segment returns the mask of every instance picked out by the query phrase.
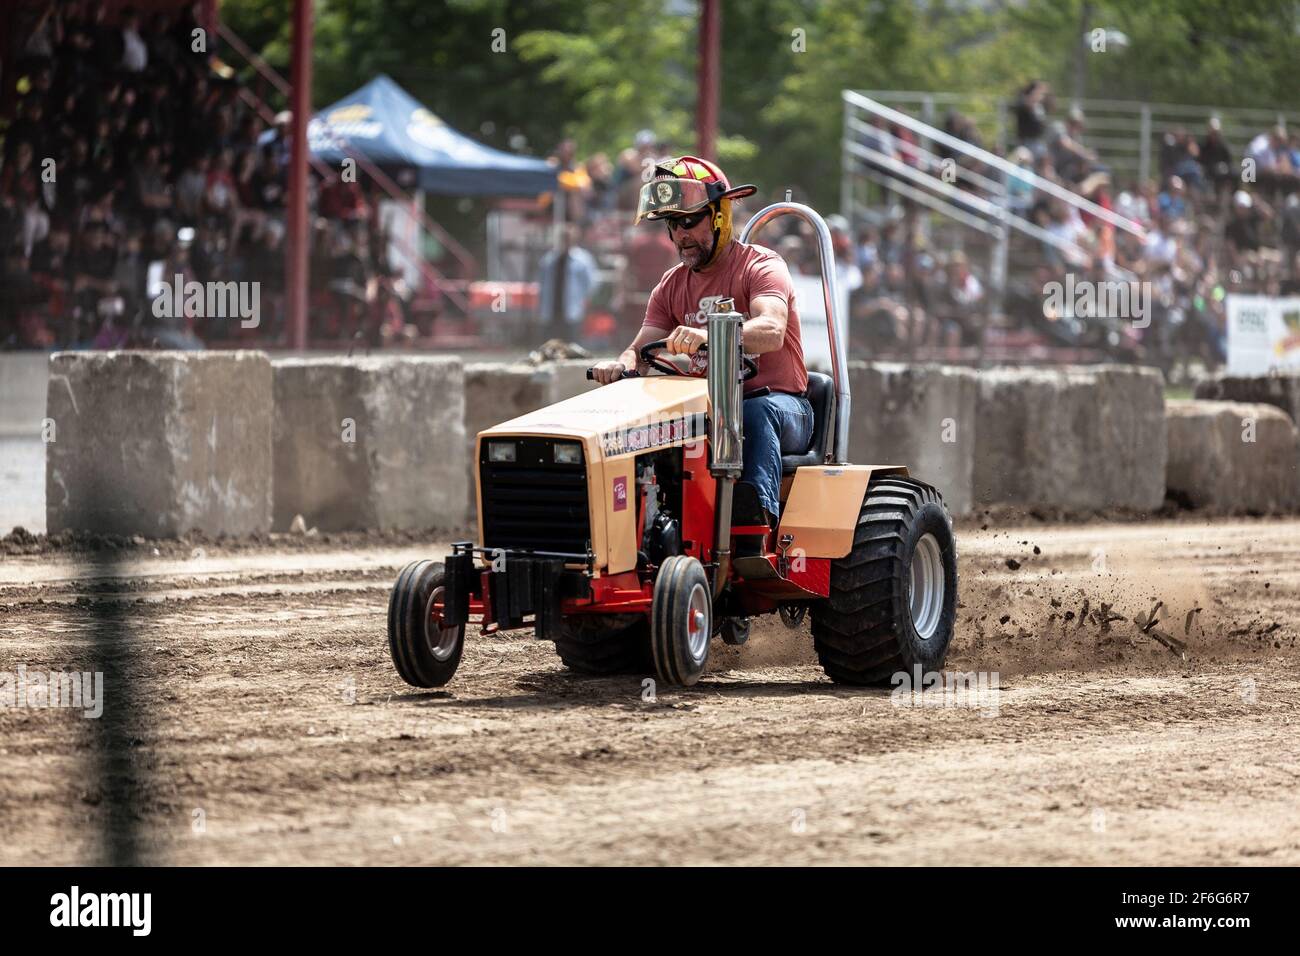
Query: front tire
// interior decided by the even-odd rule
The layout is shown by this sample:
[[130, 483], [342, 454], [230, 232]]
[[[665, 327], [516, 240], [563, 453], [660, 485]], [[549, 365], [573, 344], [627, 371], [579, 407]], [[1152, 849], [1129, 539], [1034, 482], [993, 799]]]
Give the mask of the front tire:
[[445, 589], [445, 572], [443, 564], [425, 560], [413, 562], [403, 569], [391, 592], [388, 613], [388, 638], [390, 653], [397, 672], [406, 683], [419, 688], [443, 687], [454, 676], [463, 654], [465, 625], [442, 628], [434, 603], [442, 600]]
[[896, 672], [911, 672], [918, 664], [923, 672], [941, 669], [952, 637], [957, 601], [956, 549], [950, 518], [938, 492], [933, 487], [907, 477], [891, 476], [870, 482], [860, 513], [850, 554], [831, 563], [830, 597], [812, 606], [812, 629], [815, 648], [825, 672], [837, 683], [857, 685], [885, 685]]
[[695, 558], [684, 554], [668, 557], [661, 565], [656, 578], [651, 613], [651, 646], [655, 670], [660, 679], [669, 684], [689, 686], [695, 684], [703, 673], [707, 663], [712, 626], [712, 593], [702, 564]]

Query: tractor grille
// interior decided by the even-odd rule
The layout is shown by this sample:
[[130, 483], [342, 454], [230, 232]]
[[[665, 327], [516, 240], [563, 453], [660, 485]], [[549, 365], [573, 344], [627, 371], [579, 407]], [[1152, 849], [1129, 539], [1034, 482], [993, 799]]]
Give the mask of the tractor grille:
[[[518, 548], [552, 552], [585, 553], [591, 537], [585, 459], [573, 464], [555, 464], [553, 456], [554, 439], [530, 437], [512, 438], [493, 438], [482, 441], [480, 464], [484, 548]], [[512, 462], [494, 462], [489, 459], [489, 442], [512, 441], [516, 447], [516, 460]]]

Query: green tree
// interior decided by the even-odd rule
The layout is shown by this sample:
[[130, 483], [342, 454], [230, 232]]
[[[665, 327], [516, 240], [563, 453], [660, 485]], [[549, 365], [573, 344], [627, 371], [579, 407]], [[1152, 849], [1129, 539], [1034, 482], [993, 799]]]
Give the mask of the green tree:
[[[1089, 97], [1216, 105], [1296, 108], [1295, 64], [1300, 61], [1300, 6], [1288, 0], [927, 0], [724, 0], [719, 155], [734, 179], [757, 182], [767, 197], [794, 186], [822, 209], [837, 205], [843, 89], [956, 91], [988, 98], [1009, 97], [1031, 77], [1049, 80], [1062, 102], [1070, 99], [1084, 27], [1122, 30], [1129, 45], [1087, 55], [1085, 94]], [[599, 150], [614, 154], [642, 127], [654, 128], [675, 150], [693, 149], [698, 8], [689, 0], [551, 0], [539, 4], [493, 0], [316, 0], [314, 103], [322, 107], [384, 71], [454, 127], [501, 149], [523, 137], [530, 151], [543, 156], [566, 134], [576, 138], [581, 156]], [[223, 18], [279, 69], [288, 72], [287, 0], [223, 0]], [[504, 30], [505, 51], [492, 50], [496, 30]]]
[[694, 103], [695, 18], [668, 13], [662, 0], [631, 0], [620, 4], [590, 3], [585, 19], [565, 29], [534, 30], [521, 35], [518, 46], [521, 61], [539, 68], [541, 80], [560, 86], [571, 111], [563, 129], [575, 138], [582, 152], [601, 150], [613, 153], [630, 144], [637, 130], [652, 127], [663, 141], [680, 146], [693, 140], [691, 117]]

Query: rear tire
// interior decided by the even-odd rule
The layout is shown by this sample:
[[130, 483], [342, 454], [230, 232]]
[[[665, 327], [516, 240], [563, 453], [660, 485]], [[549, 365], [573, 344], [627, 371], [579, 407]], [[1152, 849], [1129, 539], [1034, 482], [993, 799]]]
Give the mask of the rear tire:
[[702, 565], [696, 558], [684, 554], [668, 557], [660, 566], [655, 582], [651, 616], [651, 646], [655, 670], [660, 679], [669, 684], [690, 686], [698, 681], [706, 666], [712, 629], [712, 593]]
[[411, 563], [402, 570], [391, 592], [388, 613], [388, 638], [391, 657], [399, 676], [410, 685], [422, 688], [440, 687], [449, 682], [456, 672], [463, 653], [465, 626], [440, 628], [431, 605], [442, 597], [445, 583], [445, 572], [443, 564], [424, 560]]
[[941, 669], [952, 637], [957, 601], [956, 549], [950, 518], [938, 492], [933, 487], [908, 477], [891, 476], [871, 481], [859, 517], [850, 554], [831, 563], [830, 596], [812, 606], [812, 630], [815, 648], [825, 672], [837, 683], [865, 685], [887, 684], [894, 673], [912, 671], [918, 664], [923, 672]]
[[649, 641], [649, 625], [645, 614], [611, 614], [607, 615], [574, 615], [563, 620], [555, 640], [556, 651], [566, 667], [576, 672], [590, 675], [647, 674], [652, 668]]
[[749, 617], [731, 617], [722, 622], [719, 634], [724, 643], [730, 646], [740, 646], [746, 643], [750, 635], [751, 623]]

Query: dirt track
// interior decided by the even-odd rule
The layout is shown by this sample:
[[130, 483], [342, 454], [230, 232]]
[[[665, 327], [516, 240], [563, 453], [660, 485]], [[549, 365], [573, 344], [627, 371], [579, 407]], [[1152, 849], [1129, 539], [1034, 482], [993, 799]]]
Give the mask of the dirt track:
[[[1300, 863], [1300, 522], [1074, 526], [960, 533], [963, 603], [949, 668], [1000, 673], [993, 707], [898, 707], [887, 690], [838, 689], [821, 675], [806, 634], [766, 621], [738, 651], [715, 643], [713, 672], [697, 687], [644, 699], [639, 679], [585, 679], [565, 673], [550, 646], [524, 636], [470, 637], [459, 675], [444, 692], [417, 692], [401, 683], [389, 664], [383, 629], [388, 585], [402, 562], [443, 548], [299, 554], [245, 552], [216, 557], [135, 559], [95, 570], [58, 555], [0, 559], [0, 670], [106, 670], [105, 715], [92, 721], [66, 710], [0, 709], [0, 865], [124, 862], [304, 864], [501, 863], [1170, 863]], [[1163, 601], [1157, 630], [1187, 644], [1186, 661], [1141, 632], [1131, 618]]]

